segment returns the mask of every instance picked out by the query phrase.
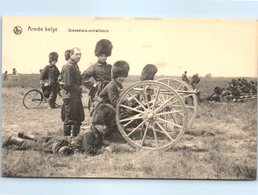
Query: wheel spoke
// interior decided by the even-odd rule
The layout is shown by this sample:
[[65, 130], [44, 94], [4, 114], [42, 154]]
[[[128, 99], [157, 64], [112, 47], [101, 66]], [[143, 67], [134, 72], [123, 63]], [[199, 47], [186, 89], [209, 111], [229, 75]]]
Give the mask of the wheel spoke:
[[189, 94], [185, 96], [181, 96], [182, 98], [182, 99], [192, 96], [192, 94]]
[[158, 113], [157, 116], [170, 114], [177, 113], [179, 113], [183, 111], [181, 110], [173, 110], [175, 111], [167, 112]]
[[128, 137], [137, 130], [139, 129], [139, 127], [143, 125], [146, 121], [145, 120], [143, 121], [135, 128], [128, 134]]
[[152, 125], [151, 127], [153, 131], [154, 137], [156, 144], [157, 147], [159, 147], [157, 136], [157, 134], [155, 129]]
[[130, 121], [131, 120], [141, 119], [144, 117], [140, 115], [142, 114], [138, 114], [133, 116], [132, 116], [129, 118], [121, 119], [120, 122]]
[[159, 117], [156, 118], [161, 121], [169, 124], [177, 127], [182, 128], [182, 126], [169, 121], [163, 119]]
[[132, 94], [128, 94], [132, 97], [133, 97], [134, 100], [145, 110], [147, 110], [145, 106], [133, 95]]
[[180, 85], [177, 89], [176, 91], [180, 91], [179, 90], [182, 86], [184, 84], [180, 84]]
[[149, 101], [147, 96], [146, 91], [147, 90], [149, 86], [144, 85], [144, 89], [143, 92], [146, 104], [147, 104], [147, 108], [150, 109]]
[[158, 126], [170, 140], [173, 141], [174, 140], [169, 134], [159, 123], [155, 122], [155, 124], [159, 125]]
[[160, 91], [160, 87], [159, 85], [158, 90], [156, 96], [154, 100], [153, 107], [153, 111], [154, 111], [156, 104]]
[[146, 135], [148, 130], [149, 124], [150, 123], [147, 123], [146, 128], [145, 128], [143, 137], [141, 141], [141, 145], [143, 146]]
[[136, 112], [141, 113], [143, 113], [143, 111], [138, 110], [134, 108], [121, 104], [120, 106], [124, 108], [129, 109]]
[[164, 102], [161, 106], [156, 109], [155, 112], [157, 112], [167, 104], [175, 97], [172, 97], [170, 98]]

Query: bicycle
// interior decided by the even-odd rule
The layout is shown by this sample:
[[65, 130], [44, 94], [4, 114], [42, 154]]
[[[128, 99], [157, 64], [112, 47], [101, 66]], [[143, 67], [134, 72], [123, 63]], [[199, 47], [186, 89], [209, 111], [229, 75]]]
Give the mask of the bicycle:
[[[34, 109], [38, 108], [41, 104], [43, 101], [43, 103], [47, 103], [48, 102], [48, 98], [44, 96], [43, 90], [41, 89], [35, 89], [35, 88], [26, 92], [23, 98], [23, 104], [25, 108], [30, 109]], [[56, 107], [61, 107], [61, 106], [63, 102], [62, 97], [60, 91], [60, 86], [58, 91], [57, 98], [55, 104]]]

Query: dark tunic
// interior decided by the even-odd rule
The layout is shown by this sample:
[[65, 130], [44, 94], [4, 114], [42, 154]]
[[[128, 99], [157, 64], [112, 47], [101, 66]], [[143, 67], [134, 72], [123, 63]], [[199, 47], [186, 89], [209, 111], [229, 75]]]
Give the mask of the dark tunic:
[[62, 107], [61, 117], [64, 122], [64, 124], [68, 125], [79, 124], [79, 126], [84, 119], [85, 118], [83, 106], [81, 99], [81, 77], [79, 68], [77, 64], [70, 59], [69, 59], [67, 63], [63, 67], [61, 73], [61, 80], [64, 84], [62, 91], [62, 97], [64, 101], [63, 108]]
[[93, 78], [96, 81], [102, 83], [107, 83], [111, 81], [111, 70], [112, 66], [110, 64], [97, 62], [97, 63], [91, 66], [86, 70], [82, 73], [82, 76], [83, 82], [86, 86], [87, 88], [91, 89], [91, 88], [94, 83], [89, 79]]
[[17, 150], [29, 150], [42, 151], [48, 153], [59, 153], [59, 151], [63, 146], [67, 146], [71, 149], [72, 153], [85, 153], [89, 155], [95, 155], [99, 153], [101, 148], [103, 145], [103, 136], [98, 132], [94, 126], [91, 126], [78, 135], [78, 136], [71, 138], [64, 137], [38, 136], [32, 141], [32, 140], [25, 139], [18, 145], [16, 147]]
[[115, 109], [118, 100], [119, 98], [120, 93], [123, 88], [122, 84], [116, 81], [117, 80], [112, 80], [101, 92], [99, 95], [100, 98], [102, 98], [102, 103], [104, 103], [111, 104]]
[[62, 97], [63, 99], [76, 98], [81, 97], [81, 87], [80, 89], [81, 81], [81, 77], [79, 68], [76, 62], [73, 62], [70, 58], [67, 63], [63, 66], [61, 73], [61, 80], [64, 84], [62, 92]]
[[56, 83], [57, 83], [59, 75], [60, 75], [60, 73], [57, 67], [55, 66], [57, 65], [47, 65], [42, 71], [40, 76], [40, 80], [48, 80], [48, 82], [50, 86]]
[[57, 94], [59, 91], [58, 80], [58, 76], [59, 78], [60, 73], [56, 65], [47, 65], [42, 71], [40, 76], [40, 80], [47, 81], [49, 85], [50, 86], [42, 87], [44, 96], [49, 100], [50, 107], [55, 107], [55, 103], [57, 95]]

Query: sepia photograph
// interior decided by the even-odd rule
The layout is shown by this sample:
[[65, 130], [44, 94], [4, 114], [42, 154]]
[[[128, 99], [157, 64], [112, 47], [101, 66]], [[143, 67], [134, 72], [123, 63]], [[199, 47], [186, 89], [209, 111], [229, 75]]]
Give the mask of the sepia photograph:
[[3, 16], [2, 21], [2, 150], [1, 177], [52, 178], [116, 178], [226, 180], [256, 180], [257, 168], [257, 97], [258, 21], [253, 19], [207, 19], [151, 18], [44, 16]]

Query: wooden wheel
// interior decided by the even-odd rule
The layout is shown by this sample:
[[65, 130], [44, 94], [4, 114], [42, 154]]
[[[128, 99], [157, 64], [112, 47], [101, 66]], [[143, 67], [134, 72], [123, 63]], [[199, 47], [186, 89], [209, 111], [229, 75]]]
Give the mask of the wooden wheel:
[[171, 148], [182, 136], [187, 126], [187, 111], [183, 100], [177, 92], [167, 85], [156, 81], [141, 81], [127, 88], [121, 95], [116, 108], [117, 109], [116, 122], [119, 130], [124, 138], [132, 145], [139, 148], [142, 148], [158, 150]]
[[198, 103], [196, 93], [190, 85], [183, 81], [175, 79], [167, 78], [163, 78], [156, 81], [161, 82], [169, 86], [175, 90], [182, 98], [186, 106], [188, 117], [188, 128], [191, 128], [194, 121], [196, 117], [197, 113], [197, 108]]

